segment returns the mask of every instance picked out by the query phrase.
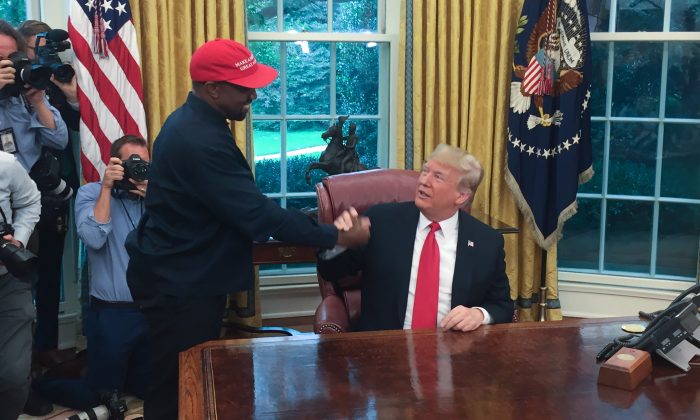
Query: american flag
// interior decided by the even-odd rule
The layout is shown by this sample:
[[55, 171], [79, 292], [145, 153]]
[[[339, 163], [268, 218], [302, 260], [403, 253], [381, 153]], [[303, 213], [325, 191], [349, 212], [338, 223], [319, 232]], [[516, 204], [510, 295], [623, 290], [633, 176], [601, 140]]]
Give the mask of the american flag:
[[139, 54], [135, 28], [131, 19], [131, 11], [128, 0], [76, 0], [71, 3], [68, 30], [76, 58], [74, 62], [78, 86], [81, 118], [80, 129], [83, 176], [88, 182], [99, 180], [103, 173], [109, 158], [109, 150], [112, 142], [125, 134], [139, 135], [145, 139], [147, 134]]
[[[552, 84], [547, 82], [551, 79], [551, 72], [552, 72], [551, 63], [542, 65], [537, 61], [537, 56], [533, 56], [528, 66], [522, 83], [523, 87], [523, 92], [533, 95], [552, 95]], [[548, 79], [547, 75], [550, 76]]]

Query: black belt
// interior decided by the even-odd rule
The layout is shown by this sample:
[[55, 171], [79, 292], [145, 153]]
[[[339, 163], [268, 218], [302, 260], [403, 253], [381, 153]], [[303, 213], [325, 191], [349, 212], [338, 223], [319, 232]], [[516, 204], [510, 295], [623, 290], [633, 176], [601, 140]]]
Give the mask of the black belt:
[[136, 303], [132, 302], [118, 301], [108, 301], [102, 300], [93, 296], [90, 296], [90, 303], [91, 307], [100, 308], [125, 309], [137, 309], [140, 307]]

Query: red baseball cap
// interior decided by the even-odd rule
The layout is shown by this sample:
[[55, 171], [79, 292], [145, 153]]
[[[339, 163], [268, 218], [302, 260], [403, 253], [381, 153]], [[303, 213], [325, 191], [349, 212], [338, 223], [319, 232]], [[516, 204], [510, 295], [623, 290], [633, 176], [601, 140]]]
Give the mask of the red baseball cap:
[[192, 56], [190, 64], [190, 75], [192, 80], [196, 82], [217, 81], [222, 81], [249, 88], [261, 88], [271, 83], [278, 75], [278, 71], [271, 67], [257, 62], [252, 52], [240, 43], [229, 39], [217, 38], [204, 44], [197, 49]]

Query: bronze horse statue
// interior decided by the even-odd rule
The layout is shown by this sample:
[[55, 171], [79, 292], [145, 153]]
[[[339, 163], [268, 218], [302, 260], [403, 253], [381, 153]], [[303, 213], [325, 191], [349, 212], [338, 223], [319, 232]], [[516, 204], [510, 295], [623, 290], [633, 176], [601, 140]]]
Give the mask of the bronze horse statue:
[[359, 157], [355, 149], [357, 142], [357, 136], [355, 135], [356, 125], [352, 122], [349, 127], [349, 135], [344, 137], [342, 131], [345, 122], [350, 116], [342, 116], [338, 118], [338, 123], [331, 126], [321, 135], [322, 139], [328, 144], [326, 148], [319, 157], [319, 161], [310, 163], [307, 168], [305, 178], [310, 185], [311, 179], [310, 172], [315, 169], [320, 169], [331, 175], [366, 170], [366, 166], [359, 162]]

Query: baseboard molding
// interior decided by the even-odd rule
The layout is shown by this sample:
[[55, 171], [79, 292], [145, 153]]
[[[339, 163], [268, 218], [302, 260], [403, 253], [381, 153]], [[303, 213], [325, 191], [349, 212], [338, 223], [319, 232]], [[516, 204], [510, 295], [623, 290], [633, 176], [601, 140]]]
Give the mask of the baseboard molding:
[[314, 315], [316, 309], [321, 301], [320, 293], [318, 284], [312, 284], [283, 285], [271, 286], [261, 286], [261, 297], [262, 319], [308, 316]]
[[78, 326], [79, 318], [77, 313], [68, 313], [66, 314], [59, 314], [58, 339], [58, 349], [61, 350], [76, 347]]
[[675, 291], [656, 290], [650, 289], [593, 284], [584, 284], [573, 282], [559, 281], [559, 297], [561, 304], [563, 316], [572, 317], [593, 318], [623, 316], [637, 316], [640, 310], [648, 312], [664, 309], [679, 293]]
[[[559, 297], [562, 308], [562, 315], [567, 317], [588, 318], [594, 318], [624, 316], [636, 316], [640, 310], [650, 312], [665, 308], [680, 292], [673, 290], [666, 290], [598, 284], [590, 284], [561, 280], [559, 284]], [[262, 319], [307, 316], [314, 315], [315, 311], [321, 300], [318, 284], [301, 284], [270, 285], [261, 287]]]

